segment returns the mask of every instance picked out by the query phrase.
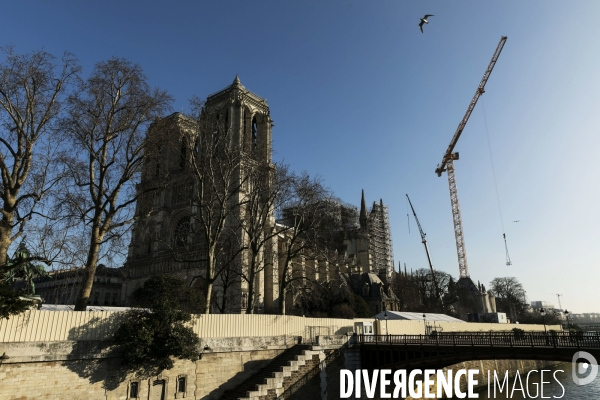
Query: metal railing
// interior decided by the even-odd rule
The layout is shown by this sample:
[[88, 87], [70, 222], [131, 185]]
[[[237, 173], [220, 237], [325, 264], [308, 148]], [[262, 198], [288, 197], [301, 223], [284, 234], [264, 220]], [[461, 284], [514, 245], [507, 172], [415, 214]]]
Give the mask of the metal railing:
[[565, 348], [600, 348], [600, 335], [587, 335], [581, 332], [572, 333], [566, 332], [515, 332], [439, 333], [434, 332], [428, 335], [358, 335], [357, 340], [360, 344], [418, 345], [453, 346], [502, 347], [542, 347]]

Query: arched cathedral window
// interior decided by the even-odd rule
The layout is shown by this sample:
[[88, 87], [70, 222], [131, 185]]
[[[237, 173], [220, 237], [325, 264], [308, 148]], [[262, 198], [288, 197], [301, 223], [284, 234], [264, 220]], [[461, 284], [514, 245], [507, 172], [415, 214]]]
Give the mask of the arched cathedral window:
[[187, 145], [188, 143], [186, 138], [184, 137], [182, 140], [181, 150], [180, 167], [181, 170], [185, 169], [187, 158]]
[[175, 228], [174, 235], [174, 242], [175, 248], [181, 248], [186, 246], [189, 242], [189, 236], [191, 232], [191, 228], [190, 217], [188, 216], [180, 219]]
[[153, 239], [151, 234], [148, 234], [147, 239], [146, 237], [147, 243], [146, 242], [147, 246], [146, 252], [147, 254], [151, 254], [152, 252], [153, 243]]
[[160, 175], [161, 166], [160, 163], [161, 152], [161, 148], [160, 144], [157, 148], [158, 151], [157, 152], [158, 155], [156, 164], [155, 169], [155, 177], [159, 177]]
[[252, 137], [251, 136], [252, 142], [252, 148], [254, 151], [257, 147], [257, 143], [258, 139], [257, 134], [258, 136], [258, 130], [256, 116], [254, 116], [252, 120], [252, 133], [251, 131]]
[[214, 126], [213, 135], [213, 144], [216, 145], [220, 134], [220, 128], [221, 122], [220, 113], [217, 112], [215, 116]]
[[[243, 138], [242, 142], [242, 146], [244, 146], [244, 142], [247, 134], [246, 129], [246, 110], [244, 106], [242, 109], [242, 138]], [[244, 148], [243, 150], [245, 150]]]

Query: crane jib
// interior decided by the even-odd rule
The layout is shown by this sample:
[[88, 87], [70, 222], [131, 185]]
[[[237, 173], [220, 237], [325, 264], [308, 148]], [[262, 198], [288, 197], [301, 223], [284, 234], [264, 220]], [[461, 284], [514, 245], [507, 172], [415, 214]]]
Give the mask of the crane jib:
[[435, 172], [439, 177], [445, 170], [446, 164], [449, 159], [456, 144], [480, 96], [485, 92], [484, 88], [502, 50], [507, 39], [507, 36], [502, 36], [492, 58], [477, 89], [475, 94], [470, 103], [468, 108], [455, 133], [443, 157], [441, 164], [437, 167]]

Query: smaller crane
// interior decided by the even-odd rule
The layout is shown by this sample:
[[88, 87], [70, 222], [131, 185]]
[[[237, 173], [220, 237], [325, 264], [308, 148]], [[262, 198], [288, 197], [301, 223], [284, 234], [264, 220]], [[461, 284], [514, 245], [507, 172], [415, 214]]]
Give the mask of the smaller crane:
[[435, 275], [432, 262], [428, 248], [427, 244], [426, 235], [423, 230], [421, 226], [413, 206], [407, 193], [406, 195], [412, 211], [420, 233], [422, 241], [424, 245], [429, 264], [436, 293], [436, 297], [439, 298], [443, 309], [443, 301], [441, 297], [441, 293]]
[[556, 295], [558, 300], [559, 308], [561, 311], [561, 312], [563, 311], [560, 299], [561, 296], [563, 296], [563, 294], [551, 293], [546, 293], [549, 294]]

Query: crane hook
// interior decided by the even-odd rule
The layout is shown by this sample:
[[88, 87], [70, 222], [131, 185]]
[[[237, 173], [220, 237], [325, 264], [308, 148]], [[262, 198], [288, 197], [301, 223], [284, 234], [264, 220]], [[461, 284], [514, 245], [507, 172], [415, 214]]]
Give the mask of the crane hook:
[[512, 265], [512, 263], [510, 259], [509, 253], [507, 245], [506, 236], [504, 232], [503, 234], [504, 242], [505, 242], [506, 260], [506, 265], [508, 266]]

